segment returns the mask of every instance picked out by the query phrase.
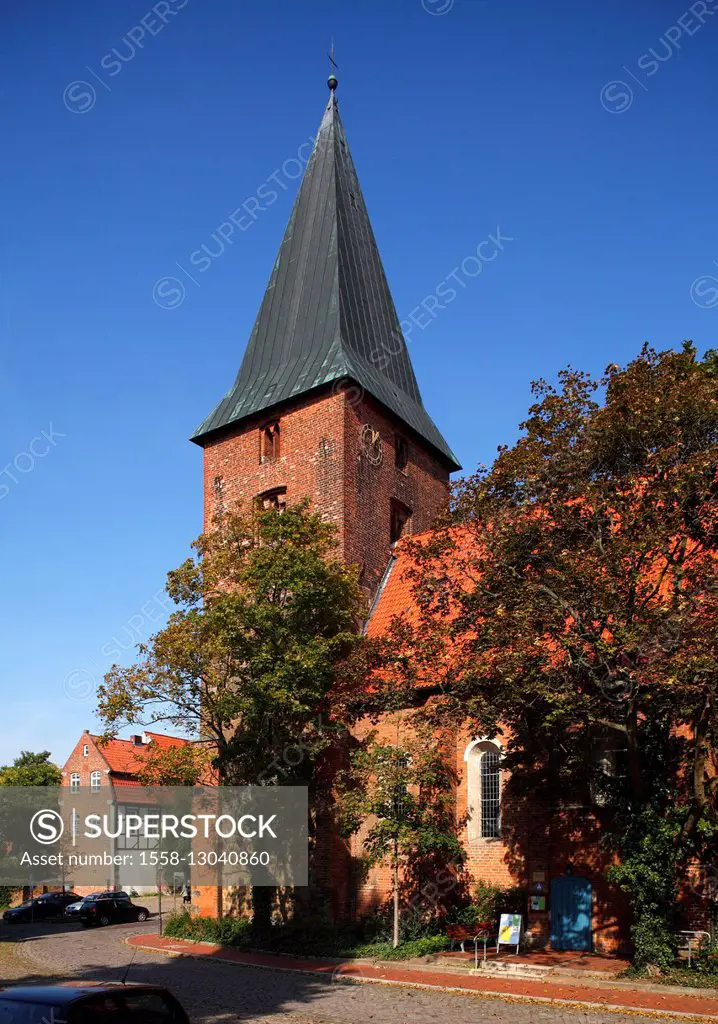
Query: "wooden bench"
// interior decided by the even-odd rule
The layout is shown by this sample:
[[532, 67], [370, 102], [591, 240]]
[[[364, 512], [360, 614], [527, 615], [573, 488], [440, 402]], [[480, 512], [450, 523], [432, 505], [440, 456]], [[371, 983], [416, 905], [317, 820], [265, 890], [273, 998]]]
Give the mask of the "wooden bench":
[[483, 941], [483, 957], [487, 952], [487, 942], [492, 929], [491, 923], [483, 921], [475, 925], [447, 925], [447, 934], [452, 941], [452, 950], [455, 942], [460, 943], [462, 954], [464, 951], [464, 942], [473, 942], [474, 966], [478, 967], [478, 943]]

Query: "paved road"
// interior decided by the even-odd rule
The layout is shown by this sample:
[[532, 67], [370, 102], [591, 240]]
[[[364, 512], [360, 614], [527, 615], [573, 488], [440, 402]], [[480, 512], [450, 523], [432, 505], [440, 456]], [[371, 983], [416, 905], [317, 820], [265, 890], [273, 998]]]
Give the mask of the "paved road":
[[[338, 982], [306, 975], [175, 958], [137, 951], [128, 979], [162, 984], [174, 991], [195, 1023], [214, 1024], [235, 1021], [247, 1024], [437, 1024], [618, 1024], [638, 1019], [622, 1014], [577, 1011], [484, 997], [445, 994], [406, 988]], [[156, 918], [143, 925], [119, 925], [87, 930], [78, 925], [0, 925], [0, 977], [17, 982], [40, 983], [49, 979], [120, 980], [133, 953], [123, 942], [131, 933], [157, 930]]]

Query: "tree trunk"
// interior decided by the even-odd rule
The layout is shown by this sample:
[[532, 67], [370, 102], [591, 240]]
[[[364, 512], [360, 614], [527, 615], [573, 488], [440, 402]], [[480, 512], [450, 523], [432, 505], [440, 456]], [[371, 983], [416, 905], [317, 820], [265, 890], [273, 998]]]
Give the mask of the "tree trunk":
[[693, 733], [693, 754], [692, 791], [691, 809], [683, 829], [683, 836], [692, 836], [708, 803], [708, 793], [706, 783], [706, 773], [710, 748], [708, 735], [713, 708], [714, 691], [710, 690], [707, 694], [702, 708], [695, 718]]
[[271, 931], [271, 922], [273, 898], [275, 893], [274, 887], [260, 886], [253, 886], [251, 890], [253, 911], [252, 922], [252, 930], [254, 937], [259, 939], [266, 938]]
[[393, 872], [393, 931], [392, 942], [393, 948], [398, 948], [400, 940], [400, 915], [399, 892], [399, 868], [398, 845], [395, 840], [394, 847], [392, 868]]
[[637, 709], [636, 702], [632, 700], [626, 720], [627, 747], [631, 788], [634, 798], [643, 803], [646, 797], [645, 781], [643, 777], [642, 766], [637, 734], [638, 730]]

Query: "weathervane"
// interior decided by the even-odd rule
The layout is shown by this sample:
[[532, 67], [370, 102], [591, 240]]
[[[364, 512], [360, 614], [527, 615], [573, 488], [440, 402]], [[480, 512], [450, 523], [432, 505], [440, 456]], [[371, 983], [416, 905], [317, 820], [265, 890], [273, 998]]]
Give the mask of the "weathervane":
[[328, 83], [330, 90], [334, 91], [338, 85], [338, 80], [334, 73], [334, 69], [338, 69], [338, 65], [334, 58], [334, 41], [332, 36], [330, 53], [328, 55], [331, 65]]

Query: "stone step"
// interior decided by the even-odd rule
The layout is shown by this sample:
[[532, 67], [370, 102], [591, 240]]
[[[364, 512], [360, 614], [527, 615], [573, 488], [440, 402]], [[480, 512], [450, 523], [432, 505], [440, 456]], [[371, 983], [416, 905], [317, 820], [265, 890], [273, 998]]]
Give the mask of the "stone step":
[[539, 980], [554, 972], [552, 967], [533, 965], [519, 962], [515, 963], [504, 961], [487, 961], [485, 965], [480, 958], [478, 972], [472, 970], [472, 973], [490, 974], [494, 976], [505, 976], [530, 978]]

